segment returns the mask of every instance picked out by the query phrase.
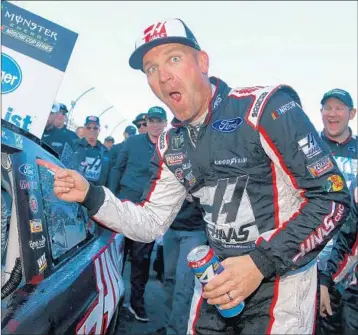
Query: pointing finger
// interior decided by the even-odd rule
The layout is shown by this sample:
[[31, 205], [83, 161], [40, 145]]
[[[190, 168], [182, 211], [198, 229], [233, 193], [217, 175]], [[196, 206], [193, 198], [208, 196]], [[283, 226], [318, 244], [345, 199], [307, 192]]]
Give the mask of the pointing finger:
[[36, 164], [37, 164], [46, 168], [55, 173], [59, 172], [61, 169], [61, 168], [53, 163], [40, 159], [36, 159]]

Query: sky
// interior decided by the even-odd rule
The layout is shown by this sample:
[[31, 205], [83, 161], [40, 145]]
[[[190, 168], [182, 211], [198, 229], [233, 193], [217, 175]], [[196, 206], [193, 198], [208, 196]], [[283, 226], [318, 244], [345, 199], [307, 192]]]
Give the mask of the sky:
[[[117, 142], [122, 141], [124, 128], [131, 123], [137, 114], [145, 112], [152, 106], [163, 106], [172, 118], [170, 111], [154, 95], [150, 89], [144, 74], [129, 67], [128, 61], [140, 32], [153, 23], [167, 18], [181, 18], [192, 30], [202, 49], [209, 53], [210, 63], [209, 74], [220, 78], [233, 87], [285, 84], [292, 86], [299, 94], [305, 111], [317, 129], [321, 130], [320, 100], [325, 92], [334, 88], [342, 88], [350, 92], [356, 106], [357, 102], [357, 40], [357, 1], [351, 1], [271, 1], [242, 1], [238, 2], [212, 1], [177, 1], [144, 2], [136, 1], [16, 1], [15, 4], [80, 34], [76, 44], [56, 99], [68, 105], [86, 90], [95, 87], [78, 101], [72, 115], [77, 125], [83, 125], [86, 115], [98, 115], [107, 108], [112, 107], [101, 118], [101, 128], [100, 140], [111, 133]], [[357, 134], [357, 117], [350, 124], [355, 134]]]

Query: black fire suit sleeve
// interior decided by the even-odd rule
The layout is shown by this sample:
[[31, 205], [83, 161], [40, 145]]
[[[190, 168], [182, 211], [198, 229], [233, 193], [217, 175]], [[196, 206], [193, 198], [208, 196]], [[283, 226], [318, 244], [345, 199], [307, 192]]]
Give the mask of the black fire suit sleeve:
[[115, 193], [119, 186], [120, 181], [125, 170], [127, 165], [128, 157], [130, 148], [129, 147], [129, 143], [128, 141], [123, 144], [123, 145], [118, 155], [115, 163], [112, 167], [109, 174], [108, 188], [114, 193]]
[[[91, 185], [86, 198], [82, 204], [89, 210], [89, 214], [95, 220], [108, 228], [124, 235], [133, 240], [146, 243], [154, 241], [158, 237], [164, 235], [176, 217], [187, 195], [185, 187], [179, 182], [175, 176], [168, 168], [164, 162], [163, 157], [166, 149], [158, 146], [159, 140], [151, 164], [152, 177], [143, 195], [142, 201], [136, 204], [126, 200], [122, 201], [116, 198], [110, 190], [105, 187], [98, 187]], [[167, 147], [167, 140], [165, 140], [165, 147]], [[166, 137], [164, 132], [161, 136]]]
[[[276, 275], [283, 275], [290, 271], [296, 270], [311, 262], [344, 222], [350, 210], [350, 197], [346, 184], [342, 182], [338, 191], [327, 191], [328, 177], [332, 176], [344, 180], [342, 175], [328, 149], [323, 143], [311, 122], [298, 103], [287, 93], [283, 91], [277, 91], [268, 101], [264, 108], [258, 123], [257, 128], [262, 148], [271, 161], [271, 168], [274, 176], [272, 192], [276, 193], [274, 206], [275, 210], [275, 230], [261, 235], [256, 242], [257, 248], [249, 254], [257, 266], [266, 278]], [[301, 141], [309, 136], [315, 140], [315, 154]]]
[[338, 234], [336, 242], [333, 247], [328, 261], [327, 266], [325, 271], [320, 272], [320, 283], [328, 287], [336, 283], [340, 282], [351, 267], [357, 261], [358, 257], [358, 224], [357, 217], [344, 224], [340, 230]]

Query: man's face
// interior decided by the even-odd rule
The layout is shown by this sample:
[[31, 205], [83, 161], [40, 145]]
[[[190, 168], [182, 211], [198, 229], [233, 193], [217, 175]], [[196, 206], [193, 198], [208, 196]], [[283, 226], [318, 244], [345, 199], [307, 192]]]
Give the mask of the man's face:
[[97, 123], [93, 122], [91, 122], [84, 126], [85, 130], [85, 137], [87, 141], [90, 140], [97, 140], [98, 137], [100, 132], [100, 128]]
[[76, 129], [76, 133], [79, 138], [83, 138], [84, 136], [84, 127], [79, 127]]
[[147, 130], [148, 128], [148, 134], [154, 137], [159, 137], [165, 128], [167, 124], [167, 123], [165, 120], [157, 118], [152, 118], [148, 119]]
[[104, 144], [107, 148], [109, 151], [111, 149], [114, 143], [111, 141], [105, 141]]
[[182, 121], [192, 121], [202, 112], [207, 108], [208, 100], [207, 94], [204, 89], [207, 80], [207, 76], [209, 65], [208, 55], [203, 51], [199, 51], [181, 44], [172, 43], [158, 46], [146, 53], [143, 59], [143, 68], [150, 86], [155, 95], [164, 103], [168, 106], [176, 118]]
[[322, 107], [321, 111], [322, 115], [322, 119], [324, 126], [325, 131], [329, 137], [334, 138], [339, 137], [347, 130], [349, 121], [354, 118], [356, 111], [355, 109], [351, 109], [344, 104], [344, 103], [339, 100], [335, 98], [328, 98]]
[[56, 118], [55, 116], [54, 123], [55, 127], [59, 128], [63, 128], [63, 127], [65, 123], [67, 118], [66, 117], [65, 112], [64, 114], [61, 110], [60, 112], [56, 113]]
[[140, 134], [147, 133], [148, 129], [147, 131], [147, 121], [145, 120], [141, 120], [137, 122], [136, 121], [136, 126], [138, 130], [139, 135]]

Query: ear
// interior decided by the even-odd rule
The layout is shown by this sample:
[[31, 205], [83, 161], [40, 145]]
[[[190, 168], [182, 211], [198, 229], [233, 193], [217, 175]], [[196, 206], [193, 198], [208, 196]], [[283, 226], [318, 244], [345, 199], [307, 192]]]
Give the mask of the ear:
[[356, 114], [356, 108], [352, 108], [350, 111], [350, 115], [349, 120], [353, 120]]
[[197, 56], [198, 58], [198, 63], [202, 73], [205, 74], [207, 74], [209, 69], [209, 58], [208, 54], [204, 51], [199, 51]]

